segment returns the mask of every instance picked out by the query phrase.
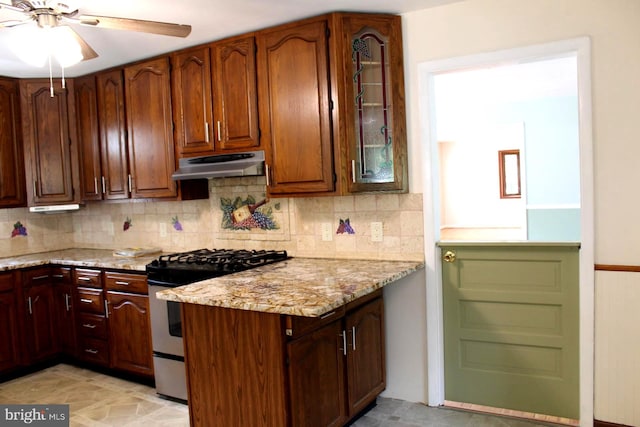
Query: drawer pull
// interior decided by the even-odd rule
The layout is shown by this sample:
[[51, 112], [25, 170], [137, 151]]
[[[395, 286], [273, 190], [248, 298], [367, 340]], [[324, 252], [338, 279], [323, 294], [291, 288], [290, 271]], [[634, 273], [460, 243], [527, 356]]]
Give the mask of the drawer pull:
[[91, 281], [92, 279], [90, 277], [80, 276], [79, 275], [78, 280], [85, 281]]
[[129, 282], [121, 281], [115, 281], [115, 284], [118, 285], [129, 286], [130, 284]]
[[92, 349], [85, 349], [84, 351], [87, 353], [94, 354], [94, 355], [98, 353], [98, 350]]
[[94, 301], [90, 299], [81, 298], [80, 301], [84, 303], [92, 304]]
[[335, 314], [337, 312], [333, 311], [328, 313], [327, 313], [321, 316], [320, 315], [320, 319], [325, 319]]
[[51, 276], [56, 279], [61, 279], [65, 277], [61, 274], [55, 274]]
[[82, 326], [86, 328], [92, 329], [96, 328], [96, 325], [92, 324], [83, 324]]
[[42, 276], [37, 276], [33, 277], [32, 281], [33, 280], [41, 280], [48, 279], [49, 277], [49, 275], [40, 275]]

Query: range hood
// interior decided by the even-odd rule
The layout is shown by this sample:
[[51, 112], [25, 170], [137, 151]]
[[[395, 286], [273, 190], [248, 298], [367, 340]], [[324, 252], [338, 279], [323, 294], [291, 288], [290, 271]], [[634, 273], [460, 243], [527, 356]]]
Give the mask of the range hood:
[[208, 178], [249, 176], [264, 175], [264, 164], [265, 156], [264, 151], [246, 152], [186, 158], [179, 159], [179, 169], [171, 175], [173, 180], [183, 180]]
[[71, 211], [75, 211], [80, 209], [80, 204], [65, 204], [63, 205], [57, 205], [39, 206], [35, 206], [29, 207], [29, 212], [42, 213], [59, 213]]

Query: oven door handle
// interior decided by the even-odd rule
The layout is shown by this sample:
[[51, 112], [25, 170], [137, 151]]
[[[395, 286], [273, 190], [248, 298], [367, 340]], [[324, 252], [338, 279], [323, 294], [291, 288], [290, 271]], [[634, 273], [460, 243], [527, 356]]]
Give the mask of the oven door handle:
[[147, 280], [148, 286], [156, 286], [166, 288], [172, 288], [177, 287], [183, 285], [177, 284], [174, 282], [166, 282], [153, 279], [149, 279]]

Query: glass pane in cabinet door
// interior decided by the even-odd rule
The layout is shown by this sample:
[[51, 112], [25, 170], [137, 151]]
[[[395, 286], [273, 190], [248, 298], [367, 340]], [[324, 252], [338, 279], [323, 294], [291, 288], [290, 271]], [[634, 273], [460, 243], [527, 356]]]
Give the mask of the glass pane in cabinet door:
[[352, 39], [352, 53], [355, 111], [355, 121], [357, 152], [355, 160], [355, 179], [362, 183], [385, 183], [394, 181], [393, 156], [392, 119], [389, 56], [387, 50], [387, 40], [372, 29], [364, 29]]

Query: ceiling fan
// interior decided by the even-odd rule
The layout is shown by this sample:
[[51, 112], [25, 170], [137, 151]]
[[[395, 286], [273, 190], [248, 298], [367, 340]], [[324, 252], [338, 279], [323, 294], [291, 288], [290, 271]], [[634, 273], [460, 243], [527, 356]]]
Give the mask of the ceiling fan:
[[0, 11], [5, 10], [16, 13], [16, 19], [0, 21], [0, 28], [14, 27], [35, 22], [39, 28], [51, 29], [55, 28], [59, 31], [69, 33], [76, 41], [80, 47], [83, 60], [95, 58], [99, 55], [67, 24], [76, 24], [87, 26], [110, 29], [134, 31], [178, 37], [187, 37], [191, 31], [191, 26], [163, 22], [124, 18], [79, 14], [79, 9], [73, 9], [66, 4], [55, 0], [11, 0], [11, 4], [0, 2]]

